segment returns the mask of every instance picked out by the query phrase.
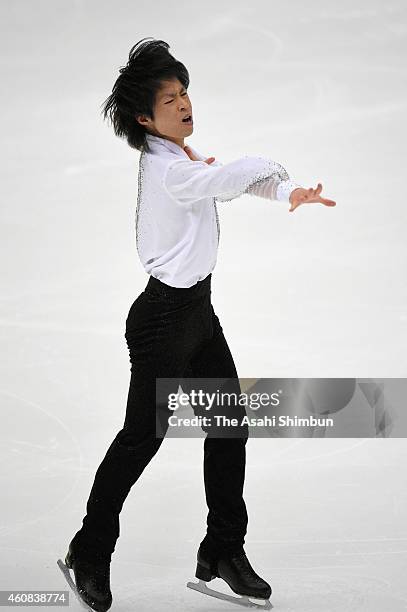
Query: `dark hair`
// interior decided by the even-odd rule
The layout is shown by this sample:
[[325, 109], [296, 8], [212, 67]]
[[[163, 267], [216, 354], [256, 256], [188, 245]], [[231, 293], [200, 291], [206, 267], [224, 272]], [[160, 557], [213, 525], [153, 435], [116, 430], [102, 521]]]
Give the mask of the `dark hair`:
[[177, 78], [187, 90], [189, 83], [189, 73], [185, 66], [169, 53], [169, 44], [162, 40], [153, 39], [144, 43], [152, 36], [140, 40], [131, 48], [127, 65], [119, 69], [120, 74], [113, 86], [112, 93], [103, 103], [102, 115], [104, 119], [109, 118], [118, 137], [126, 138], [128, 145], [141, 151], [145, 150], [149, 152], [145, 128], [137, 121], [136, 116], [145, 115], [154, 120], [153, 108], [156, 94], [161, 87], [161, 81]]

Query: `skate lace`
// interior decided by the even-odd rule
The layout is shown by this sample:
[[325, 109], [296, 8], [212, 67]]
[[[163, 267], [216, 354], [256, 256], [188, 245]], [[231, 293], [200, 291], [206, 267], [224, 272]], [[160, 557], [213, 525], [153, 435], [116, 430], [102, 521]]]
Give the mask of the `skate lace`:
[[255, 572], [251, 566], [249, 562], [245, 553], [232, 556], [232, 560], [236, 565], [241, 573], [252, 580], [259, 584], [264, 582]]

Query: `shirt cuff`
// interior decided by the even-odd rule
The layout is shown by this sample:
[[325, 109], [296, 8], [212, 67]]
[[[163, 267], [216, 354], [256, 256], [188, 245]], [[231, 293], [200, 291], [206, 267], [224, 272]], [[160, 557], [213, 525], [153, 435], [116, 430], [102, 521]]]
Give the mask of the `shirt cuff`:
[[297, 188], [302, 186], [291, 180], [286, 180], [280, 182], [277, 188], [276, 199], [280, 201], [285, 201], [289, 202], [289, 198], [292, 191]]

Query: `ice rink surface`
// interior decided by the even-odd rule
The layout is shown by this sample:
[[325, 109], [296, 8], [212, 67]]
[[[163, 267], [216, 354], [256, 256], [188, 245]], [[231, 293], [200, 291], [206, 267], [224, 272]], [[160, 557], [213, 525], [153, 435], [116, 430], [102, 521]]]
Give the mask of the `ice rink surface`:
[[[139, 153], [115, 137], [111, 127], [101, 121], [100, 110], [132, 45], [145, 36], [164, 39], [189, 70], [195, 132], [186, 142], [225, 163], [244, 155], [264, 155], [282, 163], [293, 179], [307, 187], [323, 184], [322, 195], [337, 201], [335, 209], [312, 203], [288, 215], [288, 204], [245, 196], [219, 207], [221, 234], [218, 261], [213, 276], [212, 298], [241, 377], [405, 377], [407, 333], [405, 160], [406, 156], [406, 8], [404, 2], [207, 1], [203, 3], [75, 1], [11, 0], [1, 3], [2, 165], [0, 330], [3, 349], [0, 386], [2, 414], [1, 457], [0, 589], [61, 590], [67, 587], [56, 565], [81, 522], [95, 471], [123, 421], [130, 365], [123, 331], [129, 307], [148, 281], [136, 254], [134, 227]], [[406, 449], [405, 439], [355, 439], [252, 439], [248, 441], [245, 495], [249, 516], [246, 551], [256, 571], [271, 582], [275, 611], [328, 612], [407, 610]], [[207, 598], [184, 587], [194, 574], [196, 549], [205, 532], [206, 508], [203, 488], [201, 439], [167, 439], [128, 497], [121, 515], [121, 532], [112, 561], [113, 611], [232, 611], [233, 605]], [[80, 608], [71, 595], [71, 609]], [[223, 588], [220, 579], [210, 585]]]

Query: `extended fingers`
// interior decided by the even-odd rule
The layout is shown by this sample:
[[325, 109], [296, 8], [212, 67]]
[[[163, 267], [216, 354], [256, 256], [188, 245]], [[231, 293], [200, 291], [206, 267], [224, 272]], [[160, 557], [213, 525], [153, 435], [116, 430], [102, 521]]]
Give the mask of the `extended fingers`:
[[318, 183], [317, 190], [316, 188], [315, 194], [317, 198], [317, 202], [318, 201], [328, 206], [335, 206], [336, 204], [336, 202], [332, 200], [325, 198], [324, 198], [319, 195], [322, 190], [322, 184], [320, 183]]
[[321, 196], [315, 196], [315, 197], [309, 200], [306, 202], [313, 203], [317, 202], [322, 203], [328, 206], [335, 206], [336, 204], [336, 202], [332, 200], [320, 197]]
[[[200, 159], [195, 156], [191, 150], [188, 145], [184, 145], [184, 150], [188, 156], [192, 161], [201, 161]], [[207, 164], [209, 164], [213, 163], [214, 160], [215, 162], [215, 157], [210, 157], [204, 160]]]
[[192, 150], [190, 149], [188, 145], [185, 145], [184, 148], [184, 150], [187, 154], [190, 159], [194, 161], [199, 161], [197, 157], [193, 154]]
[[310, 188], [307, 191], [306, 198], [313, 198], [319, 195], [322, 190], [322, 184], [320, 183], [319, 182], [316, 189]]

